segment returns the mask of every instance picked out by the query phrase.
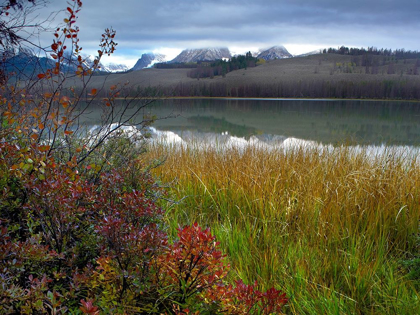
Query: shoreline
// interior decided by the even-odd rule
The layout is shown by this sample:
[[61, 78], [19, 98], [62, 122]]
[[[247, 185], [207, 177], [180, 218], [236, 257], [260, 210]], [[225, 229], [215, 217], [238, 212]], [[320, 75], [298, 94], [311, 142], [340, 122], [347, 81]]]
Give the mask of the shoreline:
[[[171, 96], [167, 97], [141, 97], [137, 99], [158, 100], [190, 100], [197, 99], [195, 100], [204, 99], [211, 100], [209, 99], [220, 100], [230, 100], [267, 101], [329, 101], [357, 101], [380, 102], [399, 102], [416, 103], [420, 103], [420, 100], [415, 100], [393, 99], [364, 99], [342, 98], [268, 98], [246, 97], [216, 97], [194, 96]], [[137, 98], [135, 97], [119, 97], [114, 99], [119, 100], [130, 99], [132, 100]]]

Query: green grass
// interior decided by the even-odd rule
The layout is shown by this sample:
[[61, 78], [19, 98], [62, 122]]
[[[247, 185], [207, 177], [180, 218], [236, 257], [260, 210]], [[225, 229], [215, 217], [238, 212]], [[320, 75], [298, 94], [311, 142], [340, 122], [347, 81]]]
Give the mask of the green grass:
[[266, 150], [255, 147], [225, 150], [180, 148], [155, 145], [150, 150], [148, 158], [166, 157], [166, 163], [155, 172], [165, 182], [172, 182], [170, 192], [173, 198], [183, 200], [168, 211], [167, 220], [174, 231], [177, 226], [197, 222], [211, 228], [230, 260], [233, 270], [246, 282], [258, 281], [262, 288], [274, 286], [285, 291], [291, 299], [286, 312], [293, 314], [411, 314], [420, 313], [420, 293], [415, 281], [408, 276], [402, 260], [415, 256], [419, 249], [415, 238], [419, 231], [420, 207], [420, 161], [399, 158], [390, 151], [382, 157], [371, 158], [366, 152], [354, 153], [344, 146], [328, 152], [315, 149], [301, 149], [287, 152]]

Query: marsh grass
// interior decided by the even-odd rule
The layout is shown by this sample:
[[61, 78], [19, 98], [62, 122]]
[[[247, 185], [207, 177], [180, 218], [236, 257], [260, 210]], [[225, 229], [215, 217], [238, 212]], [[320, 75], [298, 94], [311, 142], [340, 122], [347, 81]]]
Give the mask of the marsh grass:
[[155, 170], [163, 182], [174, 181], [169, 191], [175, 199], [185, 198], [168, 211], [168, 222], [173, 230], [180, 225], [196, 222], [210, 227], [230, 259], [233, 269], [245, 282], [257, 280], [263, 289], [273, 285], [285, 291], [290, 298], [287, 313], [298, 314], [420, 314], [420, 293], [414, 282], [408, 277], [401, 261], [416, 255], [416, 236], [419, 232], [420, 206], [420, 165], [419, 160], [400, 157], [391, 149], [383, 155], [371, 156], [364, 150], [356, 152], [347, 147], [325, 150], [306, 148], [284, 151], [250, 146], [244, 149], [228, 148], [224, 150], [155, 145], [150, 148], [147, 158], [167, 157], [164, 166]]

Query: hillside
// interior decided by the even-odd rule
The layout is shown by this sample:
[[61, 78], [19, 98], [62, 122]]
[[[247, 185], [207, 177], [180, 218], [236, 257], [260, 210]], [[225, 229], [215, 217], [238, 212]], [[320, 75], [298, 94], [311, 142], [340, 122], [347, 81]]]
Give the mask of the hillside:
[[400, 60], [394, 60], [390, 57], [378, 56], [371, 56], [369, 61], [363, 60], [362, 56], [355, 56], [332, 54], [320, 54], [303, 57], [273, 60], [259, 66], [230, 72], [225, 77], [219, 76], [203, 79], [195, 79], [187, 77], [188, 69], [147, 69], [121, 74], [94, 77], [92, 81], [92, 87], [108, 87], [120, 82], [130, 82], [127, 86], [135, 92], [138, 88], [159, 87], [166, 95], [181, 96], [220, 96], [243, 97], [313, 97], [368, 98], [400, 98], [405, 99], [420, 98], [420, 92], [418, 88], [420, 81], [418, 73], [419, 61], [414, 59]]

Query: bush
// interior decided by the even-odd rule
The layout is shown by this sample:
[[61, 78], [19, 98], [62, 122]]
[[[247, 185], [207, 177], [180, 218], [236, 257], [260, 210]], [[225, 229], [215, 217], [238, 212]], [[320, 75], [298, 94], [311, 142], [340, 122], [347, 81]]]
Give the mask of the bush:
[[[231, 314], [277, 313], [286, 302], [285, 295], [273, 289], [263, 293], [257, 291], [257, 285], [247, 286], [240, 282], [233, 286], [225, 282], [229, 267], [215, 240], [208, 229], [203, 230], [197, 224], [179, 229], [178, 238], [173, 242], [168, 241], [163, 218], [164, 213], [148, 195], [146, 190], [133, 189], [118, 169], [100, 173], [97, 183], [88, 182], [85, 175], [80, 175], [76, 163], [56, 163], [54, 158], [45, 154], [47, 147], [33, 143], [17, 145], [5, 142], [0, 145], [0, 155], [4, 162], [1, 169], [0, 248], [0, 298], [4, 313], [21, 313], [71, 311], [76, 313], [78, 309], [86, 313], [155, 313], [182, 314], [188, 312], [227, 312]], [[151, 177], [140, 178], [143, 182], [151, 181]], [[149, 182], [144, 187], [151, 187]]]

